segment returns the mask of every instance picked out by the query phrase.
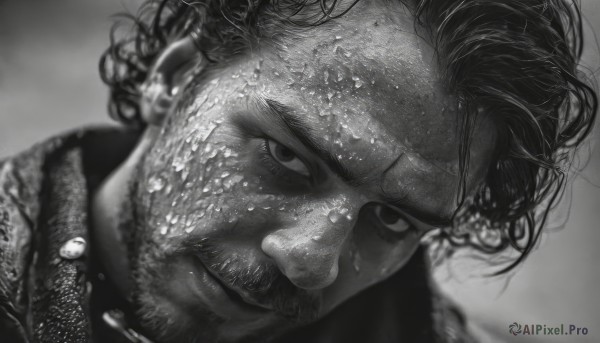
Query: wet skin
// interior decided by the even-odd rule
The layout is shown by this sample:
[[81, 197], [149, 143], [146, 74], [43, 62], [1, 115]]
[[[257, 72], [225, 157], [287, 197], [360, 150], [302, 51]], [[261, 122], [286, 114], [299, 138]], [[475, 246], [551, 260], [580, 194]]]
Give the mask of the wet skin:
[[[232, 342], [244, 336], [272, 334], [320, 318], [352, 296], [398, 271], [414, 253], [424, 232], [448, 222], [456, 205], [458, 159], [457, 114], [452, 96], [445, 93], [438, 79], [432, 51], [425, 41], [414, 34], [412, 17], [404, 9], [365, 2], [337, 21], [301, 34], [276, 48], [265, 46], [217, 71], [202, 74], [182, 92], [173, 112], [161, 127], [151, 126], [146, 133], [152, 143], [138, 163], [137, 187], [128, 199], [137, 205], [138, 254], [133, 264], [135, 289], [148, 326], [164, 325], [164, 338], [186, 334]], [[484, 122], [475, 133], [468, 188], [478, 184], [487, 167], [487, 158], [493, 146], [493, 129]]]

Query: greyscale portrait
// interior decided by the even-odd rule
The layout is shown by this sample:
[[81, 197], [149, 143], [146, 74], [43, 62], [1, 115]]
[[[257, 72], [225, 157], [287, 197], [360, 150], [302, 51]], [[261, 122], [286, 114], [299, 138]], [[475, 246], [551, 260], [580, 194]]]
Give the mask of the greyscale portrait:
[[600, 302], [597, 298], [600, 182], [595, 123], [598, 107], [600, 4], [594, 0], [86, 0], [0, 0], [0, 343], [132, 343], [389, 343], [600, 342]]

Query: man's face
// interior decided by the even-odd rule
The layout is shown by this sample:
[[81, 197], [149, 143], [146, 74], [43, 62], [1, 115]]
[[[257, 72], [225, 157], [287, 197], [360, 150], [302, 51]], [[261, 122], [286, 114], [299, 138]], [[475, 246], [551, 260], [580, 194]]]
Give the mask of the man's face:
[[[133, 267], [137, 295], [146, 323], [176, 340], [187, 334], [210, 339], [234, 340], [242, 336], [270, 334], [318, 319], [355, 294], [389, 277], [404, 265], [418, 246], [419, 238], [434, 224], [448, 221], [455, 207], [458, 175], [458, 154], [457, 117], [453, 99], [444, 93], [438, 81], [431, 48], [413, 33], [413, 20], [406, 10], [361, 3], [342, 19], [301, 33], [277, 48], [267, 45], [198, 80], [185, 90], [180, 102], [161, 129], [156, 131], [153, 144], [142, 163], [132, 201], [137, 204], [138, 246]], [[476, 133], [471, 169], [473, 183], [487, 168], [483, 157], [492, 146], [491, 129], [480, 128]]]

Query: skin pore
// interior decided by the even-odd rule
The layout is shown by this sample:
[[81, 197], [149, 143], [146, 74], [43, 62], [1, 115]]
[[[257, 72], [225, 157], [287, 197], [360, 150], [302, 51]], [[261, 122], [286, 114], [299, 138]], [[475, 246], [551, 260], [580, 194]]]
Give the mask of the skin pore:
[[[413, 17], [400, 6], [364, 1], [341, 19], [301, 32], [277, 45], [265, 45], [217, 70], [199, 75], [177, 98], [172, 111], [163, 122], [150, 123], [134, 153], [99, 189], [93, 205], [97, 250], [114, 252], [106, 267], [127, 297], [133, 294], [144, 327], [163, 342], [183, 342], [198, 338], [207, 341], [234, 341], [256, 335], [267, 336], [318, 319], [355, 294], [389, 277], [405, 264], [417, 248], [422, 234], [449, 221], [455, 208], [458, 177], [458, 153], [457, 114], [452, 96], [445, 93], [437, 77], [432, 48], [414, 33]], [[495, 136], [490, 124], [483, 120], [474, 134], [468, 188], [472, 189], [484, 175]], [[115, 234], [121, 230], [136, 230], [133, 261], [128, 261], [122, 240]], [[133, 215], [119, 212], [120, 208], [134, 209], [133, 221], [123, 221]]]

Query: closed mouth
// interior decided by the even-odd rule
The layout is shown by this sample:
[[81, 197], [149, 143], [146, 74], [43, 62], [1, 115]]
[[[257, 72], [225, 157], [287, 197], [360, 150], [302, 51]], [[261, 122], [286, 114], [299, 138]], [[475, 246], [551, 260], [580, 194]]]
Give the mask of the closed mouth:
[[273, 308], [266, 305], [262, 304], [255, 300], [242, 290], [238, 290], [233, 287], [228, 285], [217, 273], [213, 271], [204, 264], [200, 258], [196, 256], [195, 260], [197, 261], [206, 272], [222, 289], [225, 294], [229, 297], [232, 302], [236, 303], [241, 306], [252, 310], [262, 312], [273, 311]]

